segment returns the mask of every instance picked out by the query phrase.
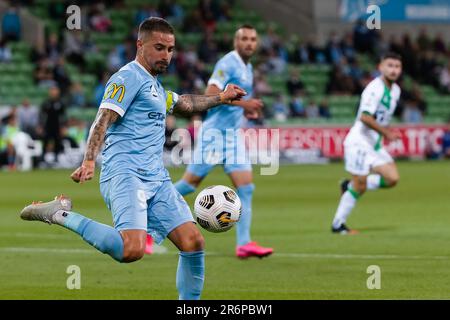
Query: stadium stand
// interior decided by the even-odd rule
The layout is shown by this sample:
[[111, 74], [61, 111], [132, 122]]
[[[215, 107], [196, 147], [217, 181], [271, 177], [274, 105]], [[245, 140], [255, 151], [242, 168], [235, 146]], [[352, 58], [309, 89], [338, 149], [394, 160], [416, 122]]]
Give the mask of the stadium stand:
[[[315, 124], [352, 124], [360, 95], [364, 86], [376, 73], [376, 60], [383, 51], [392, 50], [401, 54], [405, 61], [405, 74], [402, 81], [402, 100], [398, 110], [396, 122], [443, 123], [450, 115], [449, 76], [449, 46], [437, 35], [432, 37], [424, 31], [416, 40], [404, 36], [402, 42], [395, 39], [385, 40], [376, 33], [372, 35], [374, 40], [368, 47], [360, 44], [356, 26], [353, 33], [331, 34], [327, 42], [318, 46], [313, 39], [305, 39], [295, 34], [288, 34], [280, 24], [266, 21], [254, 11], [243, 8], [239, 1], [139, 0], [107, 1], [107, 5], [97, 1], [80, 1], [82, 16], [82, 31], [69, 31], [65, 26], [66, 18], [65, 9], [69, 3], [51, 0], [36, 0], [32, 1], [9, 1], [10, 7], [17, 12], [26, 11], [40, 19], [45, 25], [46, 40], [41, 51], [20, 38], [0, 41], [0, 54], [2, 47], [9, 48], [12, 57], [0, 61], [0, 107], [7, 110], [20, 105], [25, 98], [35, 106], [40, 106], [47, 97], [49, 87], [56, 85], [60, 87], [63, 100], [67, 106], [67, 119], [77, 119], [85, 122], [86, 128], [93, 119], [108, 76], [134, 57], [134, 47], [136, 28], [141, 20], [151, 15], [163, 16], [174, 24], [177, 31], [177, 50], [168, 74], [161, 77], [162, 84], [178, 92], [202, 92], [215, 61], [232, 46], [233, 33], [240, 24], [247, 23], [254, 25], [261, 35], [261, 50], [254, 62], [256, 73], [255, 87], [264, 88], [258, 95], [266, 103], [263, 118], [255, 125], [276, 126]], [[312, 109], [301, 116], [293, 116], [289, 111], [293, 93], [289, 93], [287, 83], [290, 75], [296, 69], [304, 87], [298, 94], [297, 103], [302, 104], [299, 108]], [[287, 106], [274, 111], [274, 105], [279, 95]]]

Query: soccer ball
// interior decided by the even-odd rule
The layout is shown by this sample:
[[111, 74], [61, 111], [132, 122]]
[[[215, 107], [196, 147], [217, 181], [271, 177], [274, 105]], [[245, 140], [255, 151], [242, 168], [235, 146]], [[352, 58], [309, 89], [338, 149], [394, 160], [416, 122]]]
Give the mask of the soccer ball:
[[206, 188], [199, 193], [195, 200], [194, 211], [197, 221], [205, 230], [217, 233], [226, 231], [232, 228], [240, 218], [241, 212], [241, 202], [235, 191], [228, 187], [220, 185], [214, 185]]

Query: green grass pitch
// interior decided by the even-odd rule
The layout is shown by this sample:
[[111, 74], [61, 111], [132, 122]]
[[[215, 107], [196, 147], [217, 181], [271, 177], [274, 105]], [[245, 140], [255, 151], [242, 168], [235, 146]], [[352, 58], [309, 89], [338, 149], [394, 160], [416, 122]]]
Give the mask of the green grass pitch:
[[[218, 235], [201, 230], [206, 239], [206, 278], [202, 299], [450, 299], [450, 162], [399, 162], [401, 178], [398, 188], [367, 193], [359, 202], [348, 223], [363, 233], [356, 236], [331, 235], [330, 226], [339, 198], [338, 180], [346, 176], [342, 163], [327, 165], [283, 166], [275, 176], [260, 176], [258, 168], [254, 169], [256, 189], [254, 200], [252, 237], [264, 245], [275, 247], [275, 255], [264, 259], [239, 260], [234, 256], [235, 230]], [[79, 186], [69, 180], [70, 171], [36, 171], [29, 173], [0, 172], [0, 299], [177, 299], [175, 277], [178, 258], [176, 248], [167, 239], [163, 244], [167, 252], [144, 257], [141, 261], [130, 264], [120, 264], [86, 244], [77, 235], [58, 226], [51, 226], [38, 222], [20, 221], [18, 214], [23, 206], [34, 200], [48, 201], [55, 195], [62, 193], [69, 195], [74, 201], [74, 210], [104, 223], [111, 224], [111, 217], [101, 197], [97, 180]], [[67, 268], [72, 264], [81, 268], [81, 290], [70, 290], [66, 288]], [[381, 268], [381, 290], [368, 290], [366, 283], [369, 275], [366, 270], [372, 264]], [[218, 166], [205, 181], [202, 187], [214, 184], [230, 185], [228, 178]], [[174, 182], [182, 175], [183, 169], [172, 169], [171, 174]], [[187, 199], [191, 206], [196, 195], [191, 195]]]

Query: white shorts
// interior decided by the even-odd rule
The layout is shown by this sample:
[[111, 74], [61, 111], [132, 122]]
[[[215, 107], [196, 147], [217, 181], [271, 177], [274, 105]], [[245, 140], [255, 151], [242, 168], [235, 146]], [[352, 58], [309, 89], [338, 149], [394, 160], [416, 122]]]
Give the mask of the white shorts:
[[353, 175], [364, 176], [368, 176], [372, 168], [375, 167], [394, 162], [394, 161], [390, 154], [383, 148], [377, 151], [371, 147], [355, 144], [344, 146], [345, 170]]

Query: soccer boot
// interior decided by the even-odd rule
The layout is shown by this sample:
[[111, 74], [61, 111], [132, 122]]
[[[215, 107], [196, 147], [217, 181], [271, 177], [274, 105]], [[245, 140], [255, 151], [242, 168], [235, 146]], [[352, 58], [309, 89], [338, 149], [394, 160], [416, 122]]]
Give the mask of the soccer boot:
[[54, 218], [55, 213], [61, 210], [67, 211], [71, 211], [72, 207], [71, 199], [63, 195], [55, 197], [54, 201], [46, 202], [34, 202], [23, 209], [20, 214], [20, 217], [24, 220], [34, 221], [35, 220], [44, 222], [50, 224], [57, 223]]
[[147, 234], [146, 240], [145, 253], [145, 254], [149, 254], [149, 255], [153, 254], [153, 239], [151, 235]]
[[349, 186], [350, 180], [348, 179], [344, 179], [346, 180], [342, 180], [340, 183], [341, 195], [345, 193], [348, 189], [348, 184]]
[[260, 258], [268, 256], [272, 254], [274, 250], [272, 249], [274, 248], [268, 248], [260, 246], [255, 242], [250, 242], [245, 245], [239, 246], [236, 247], [236, 256], [239, 258], [243, 259], [251, 257], [258, 257]]
[[359, 231], [352, 229], [348, 228], [345, 224], [342, 224], [337, 228], [332, 227], [332, 232], [337, 234], [346, 235], [354, 235], [359, 233]]

